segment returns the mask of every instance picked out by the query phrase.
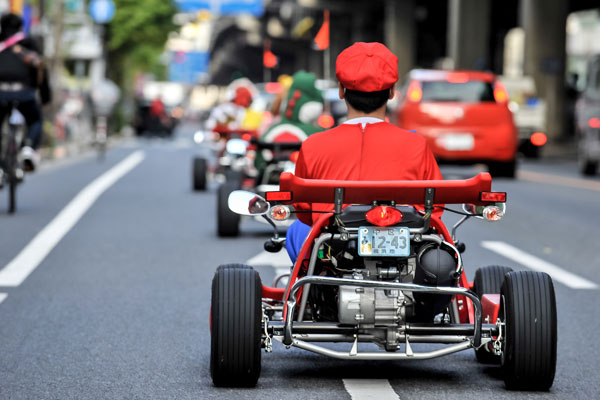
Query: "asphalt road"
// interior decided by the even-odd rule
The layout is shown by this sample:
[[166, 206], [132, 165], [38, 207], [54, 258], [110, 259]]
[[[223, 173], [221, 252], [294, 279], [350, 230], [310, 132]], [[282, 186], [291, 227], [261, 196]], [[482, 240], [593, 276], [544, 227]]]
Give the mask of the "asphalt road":
[[[174, 140], [136, 141], [110, 150], [105, 161], [100, 163], [92, 154], [49, 166], [30, 177], [20, 189], [17, 215], [6, 215], [6, 190], [0, 191], [0, 399], [204, 399], [208, 398], [333, 399], [368, 398], [356, 393], [353, 384], [373, 384], [372, 398], [428, 399], [533, 398], [600, 399], [599, 349], [593, 339], [600, 326], [596, 313], [600, 306], [600, 288], [572, 287], [568, 277], [555, 281], [559, 318], [558, 366], [554, 385], [549, 393], [518, 393], [506, 391], [498, 368], [478, 364], [471, 350], [434, 360], [411, 362], [354, 362], [334, 360], [275, 344], [274, 353], [263, 355], [261, 380], [255, 390], [216, 389], [210, 380], [208, 319], [211, 279], [218, 264], [246, 261], [259, 253], [271, 230], [265, 225], [245, 220], [239, 239], [218, 240], [215, 233], [215, 184], [205, 193], [191, 191], [191, 157], [200, 151], [186, 134]], [[523, 270], [529, 267], [485, 247], [483, 242], [501, 242], [575, 275], [591, 285], [600, 285], [600, 259], [597, 247], [600, 222], [600, 178], [581, 180], [573, 160], [524, 162], [519, 180], [495, 180], [494, 189], [509, 192], [508, 215], [498, 224], [469, 220], [459, 231], [459, 238], [468, 245], [464, 257], [469, 280], [478, 266], [500, 264]], [[35, 243], [49, 251], [29, 273], [7, 274], [6, 269], [31, 265], [37, 250], [26, 247], [37, 234], [44, 237]], [[129, 166], [110, 182], [95, 180], [127, 158]], [[473, 168], [443, 168], [445, 177], [466, 177], [475, 174]], [[273, 267], [258, 267], [264, 283], [273, 281]], [[60, 212], [67, 208], [78, 218]], [[80, 194], [93, 181], [96, 186]], [[447, 223], [457, 220], [447, 215]]]

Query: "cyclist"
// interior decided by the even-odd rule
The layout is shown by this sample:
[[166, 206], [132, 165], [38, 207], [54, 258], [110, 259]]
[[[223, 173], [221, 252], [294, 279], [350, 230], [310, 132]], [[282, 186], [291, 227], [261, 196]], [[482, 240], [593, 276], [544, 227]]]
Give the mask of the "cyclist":
[[11, 111], [14, 103], [24, 118], [27, 126], [27, 136], [23, 142], [19, 157], [25, 171], [34, 171], [39, 161], [39, 155], [37, 151], [40, 145], [42, 129], [42, 116], [41, 107], [35, 93], [39, 89], [41, 102], [46, 105], [51, 99], [47, 76], [38, 47], [31, 38], [27, 37], [22, 31], [23, 21], [17, 14], [6, 14], [0, 18], [0, 126]]

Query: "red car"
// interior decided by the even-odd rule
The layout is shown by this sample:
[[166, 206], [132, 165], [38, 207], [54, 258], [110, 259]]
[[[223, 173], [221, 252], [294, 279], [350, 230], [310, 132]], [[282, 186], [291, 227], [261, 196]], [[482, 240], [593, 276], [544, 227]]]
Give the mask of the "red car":
[[424, 136], [438, 161], [463, 164], [484, 163], [488, 165], [490, 173], [495, 176], [515, 177], [516, 159], [518, 144], [518, 132], [508, 105], [508, 96], [504, 87], [491, 72], [469, 71], [413, 70], [400, 91], [400, 99], [396, 117], [397, 124], [404, 129], [415, 131]]

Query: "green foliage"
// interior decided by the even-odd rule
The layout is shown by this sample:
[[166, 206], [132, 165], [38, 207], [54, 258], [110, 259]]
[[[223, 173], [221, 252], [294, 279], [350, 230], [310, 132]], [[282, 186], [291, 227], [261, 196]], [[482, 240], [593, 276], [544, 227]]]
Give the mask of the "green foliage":
[[109, 50], [109, 74], [123, 86], [130, 81], [137, 72], [152, 73], [162, 73], [164, 69], [159, 62], [159, 56], [163, 53], [169, 32], [174, 31], [175, 27], [172, 22], [172, 18], [177, 10], [171, 0], [114, 0], [116, 8], [115, 16], [109, 25], [108, 40], [107, 46]]

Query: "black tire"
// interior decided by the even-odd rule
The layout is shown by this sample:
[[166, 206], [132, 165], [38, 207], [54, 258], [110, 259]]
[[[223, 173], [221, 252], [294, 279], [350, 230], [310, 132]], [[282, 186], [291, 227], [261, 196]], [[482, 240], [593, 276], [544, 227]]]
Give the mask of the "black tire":
[[511, 161], [503, 162], [492, 162], [488, 164], [488, 169], [490, 174], [494, 177], [499, 177], [514, 178], [516, 175], [516, 170], [517, 164], [516, 159]]
[[237, 184], [227, 182], [218, 187], [217, 202], [217, 232], [219, 237], [233, 237], [239, 235], [240, 216], [231, 211], [228, 206], [228, 198], [230, 193], [238, 188]]
[[207, 163], [205, 159], [196, 156], [193, 160], [192, 177], [193, 175], [193, 189], [196, 191], [204, 191], [206, 188], [207, 176], [206, 178], [207, 172]]
[[8, 177], [8, 193], [9, 191], [8, 213], [11, 214], [15, 213], [16, 209], [16, 192], [18, 181], [16, 174], [18, 165], [17, 156], [18, 148], [17, 150], [16, 136], [17, 132], [15, 126], [9, 125], [9, 136], [7, 141], [6, 156], [5, 160], [6, 166], [5, 172]]
[[238, 188], [241, 187], [244, 176], [244, 174], [240, 171], [235, 171], [230, 169], [226, 169], [224, 173], [225, 177], [227, 183], [231, 183], [232, 185], [236, 185]]
[[11, 214], [15, 213], [16, 209], [16, 197], [17, 179], [13, 172], [9, 178], [9, 199], [8, 212]]
[[555, 375], [557, 352], [557, 314], [554, 288], [550, 276], [544, 273], [528, 271], [509, 272], [505, 278], [501, 291], [501, 318], [505, 322], [502, 362], [505, 383], [508, 389], [519, 390], [547, 390], [552, 386]]
[[214, 385], [220, 387], [252, 387], [256, 385], [261, 372], [262, 312], [261, 300], [262, 294], [262, 284], [259, 274], [249, 266], [238, 264], [221, 265], [217, 270], [212, 282], [211, 323], [211, 348], [210, 367], [211, 375]]
[[582, 174], [586, 176], [592, 176], [596, 175], [598, 168], [598, 162], [594, 162], [586, 159], [583, 159], [579, 161], [579, 166], [581, 174]]
[[[512, 272], [512, 268], [503, 266], [492, 265], [477, 269], [475, 274], [473, 291], [479, 296], [480, 300], [484, 294], [500, 294], [505, 275], [510, 272]], [[480, 363], [489, 364], [499, 364], [501, 357], [483, 348], [475, 349], [476, 358]], [[489, 321], [489, 323], [496, 323], [496, 321]]]

